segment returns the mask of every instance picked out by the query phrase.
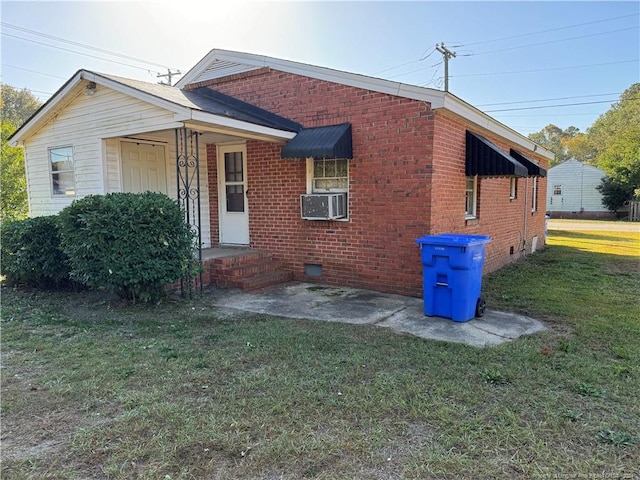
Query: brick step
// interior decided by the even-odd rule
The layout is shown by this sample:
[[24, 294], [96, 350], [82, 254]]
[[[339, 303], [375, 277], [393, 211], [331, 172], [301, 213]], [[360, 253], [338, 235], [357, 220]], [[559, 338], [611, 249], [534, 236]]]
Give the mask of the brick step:
[[253, 251], [249, 252], [245, 252], [241, 254], [230, 256], [211, 259], [207, 261], [208, 264], [212, 264], [215, 268], [227, 269], [249, 264], [271, 258], [270, 254], [262, 251]]
[[227, 257], [214, 258], [206, 261], [204, 265], [205, 271], [205, 282], [221, 288], [239, 288], [245, 290], [252, 290], [292, 280], [293, 276], [292, 272], [284, 270], [281, 262], [273, 259], [269, 253], [258, 251], [251, 251], [236, 255]]
[[232, 282], [232, 288], [239, 288], [243, 290], [253, 290], [279, 284], [293, 280], [293, 272], [282, 269], [273, 271], [253, 276], [240, 279]]
[[282, 263], [269, 258], [264, 258], [247, 264], [225, 268], [214, 268], [213, 272], [217, 274], [225, 276], [232, 279], [236, 279], [254, 276], [276, 270], [282, 269]]

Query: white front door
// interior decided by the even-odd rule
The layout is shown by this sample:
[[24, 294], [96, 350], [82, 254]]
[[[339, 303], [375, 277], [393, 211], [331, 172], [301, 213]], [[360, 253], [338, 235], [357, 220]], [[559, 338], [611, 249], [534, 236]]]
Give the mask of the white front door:
[[220, 243], [225, 244], [249, 245], [249, 223], [247, 193], [246, 158], [246, 145], [225, 145], [217, 147], [218, 173], [219, 227]]
[[167, 194], [166, 161], [164, 146], [144, 143], [122, 142], [121, 144], [123, 187], [123, 192], [136, 193], [142, 193], [147, 191], [158, 192]]

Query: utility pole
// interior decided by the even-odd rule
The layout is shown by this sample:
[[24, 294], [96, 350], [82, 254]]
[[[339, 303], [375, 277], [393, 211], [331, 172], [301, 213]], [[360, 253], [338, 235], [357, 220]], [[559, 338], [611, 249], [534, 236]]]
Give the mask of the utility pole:
[[456, 57], [456, 53], [451, 51], [446, 47], [444, 43], [436, 44], [436, 50], [443, 55], [445, 72], [444, 74], [445, 82], [445, 87], [444, 91], [447, 92], [449, 91], [449, 85], [448, 64], [449, 58]]
[[159, 84], [171, 86], [172, 84], [172, 77], [177, 75], [181, 75], [182, 73], [178, 70], [174, 72], [171, 71], [171, 69], [167, 69], [167, 73], [165, 74], [157, 74], [157, 78], [165, 78], [165, 76], [168, 80], [166, 82], [162, 81], [157, 82], [159, 83]]

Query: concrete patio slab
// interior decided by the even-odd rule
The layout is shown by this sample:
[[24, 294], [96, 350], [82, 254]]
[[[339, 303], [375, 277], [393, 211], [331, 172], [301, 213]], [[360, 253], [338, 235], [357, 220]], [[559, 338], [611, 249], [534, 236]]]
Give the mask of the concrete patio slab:
[[422, 338], [466, 344], [476, 347], [493, 346], [547, 329], [540, 321], [520, 315], [488, 310], [484, 317], [473, 319], [467, 322], [454, 322], [450, 319], [424, 316], [423, 299], [382, 293], [359, 289], [292, 282], [257, 292], [245, 292], [234, 290], [212, 289], [213, 306], [290, 318], [329, 321], [357, 324], [370, 324], [391, 329], [396, 332], [414, 335]]

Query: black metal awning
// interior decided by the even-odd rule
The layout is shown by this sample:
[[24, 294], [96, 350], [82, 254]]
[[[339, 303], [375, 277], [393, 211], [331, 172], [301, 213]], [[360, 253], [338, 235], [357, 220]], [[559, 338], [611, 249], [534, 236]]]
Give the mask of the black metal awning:
[[331, 158], [350, 159], [353, 157], [352, 148], [352, 128], [350, 122], [345, 124], [303, 129], [281, 149], [281, 158], [285, 159], [290, 158], [313, 158], [317, 159], [326, 158]]
[[510, 155], [527, 168], [528, 172], [528, 176], [535, 176], [546, 177], [547, 171], [532, 160], [512, 148], [510, 151]]
[[488, 140], [481, 136], [466, 130], [466, 157], [465, 172], [466, 176], [475, 176], [475, 175], [487, 177], [510, 176], [526, 177], [528, 173], [527, 168], [509, 155], [504, 152]]

